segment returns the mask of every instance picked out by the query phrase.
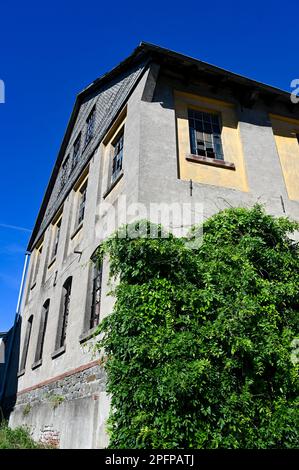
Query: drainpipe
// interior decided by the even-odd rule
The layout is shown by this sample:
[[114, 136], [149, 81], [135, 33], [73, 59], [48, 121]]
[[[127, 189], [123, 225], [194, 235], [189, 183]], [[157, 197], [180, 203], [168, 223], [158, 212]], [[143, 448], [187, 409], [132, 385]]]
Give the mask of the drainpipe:
[[16, 329], [19, 321], [20, 315], [20, 308], [22, 300], [24, 289], [25, 282], [30, 254], [29, 252], [25, 252], [25, 257], [22, 276], [19, 291], [17, 304], [15, 317], [11, 341], [9, 342], [9, 346], [6, 357], [7, 357], [5, 367], [2, 385], [0, 392], [0, 407], [5, 393], [7, 375], [11, 358], [13, 348], [14, 344], [15, 336]]

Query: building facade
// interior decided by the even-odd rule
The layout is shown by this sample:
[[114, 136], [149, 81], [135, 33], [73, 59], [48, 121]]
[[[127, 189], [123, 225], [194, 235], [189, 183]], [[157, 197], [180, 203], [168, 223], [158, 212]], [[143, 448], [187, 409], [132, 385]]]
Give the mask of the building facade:
[[[248, 207], [260, 201], [269, 213], [299, 220], [299, 106], [292, 103], [288, 93], [165, 49], [142, 42], [133, 53], [112, 71], [95, 81], [78, 95], [45, 195], [28, 248], [31, 258], [22, 306], [22, 322], [17, 401], [10, 417], [10, 426], [30, 425], [34, 439], [54, 444], [62, 448], [102, 448], [107, 446], [106, 420], [109, 413], [109, 398], [105, 392], [105, 374], [99, 357], [92, 352], [92, 334], [101, 319], [113, 310], [113, 298], [108, 295], [109, 260], [98, 266], [93, 262], [93, 255], [102, 240], [124, 221], [129, 222], [140, 217], [139, 207], [149, 208], [150, 204], [180, 204], [201, 203], [204, 219], [229, 206]], [[107, 221], [107, 216], [115, 210], [114, 225]]]

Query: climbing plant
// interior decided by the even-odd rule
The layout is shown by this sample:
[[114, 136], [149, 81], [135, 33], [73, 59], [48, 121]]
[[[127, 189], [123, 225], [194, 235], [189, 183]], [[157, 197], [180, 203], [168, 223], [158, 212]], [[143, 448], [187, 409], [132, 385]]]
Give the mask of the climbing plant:
[[292, 343], [298, 334], [299, 290], [299, 248], [290, 236], [299, 226], [286, 218], [275, 218], [266, 214], [261, 206], [257, 205], [251, 209], [238, 208], [225, 210], [213, 216], [203, 224], [203, 244], [192, 250], [184, 239], [172, 237], [164, 238], [161, 226], [157, 231], [158, 237], [154, 239], [145, 236], [152, 226], [147, 222], [140, 222], [138, 227], [144, 235], [134, 238], [116, 233], [99, 248], [98, 257], [109, 254], [111, 277], [118, 277], [113, 293], [116, 299], [113, 312], [103, 320], [99, 328], [102, 338], [97, 345], [106, 354], [107, 390], [112, 398], [109, 426], [110, 448], [298, 448], [298, 364], [292, 352]]

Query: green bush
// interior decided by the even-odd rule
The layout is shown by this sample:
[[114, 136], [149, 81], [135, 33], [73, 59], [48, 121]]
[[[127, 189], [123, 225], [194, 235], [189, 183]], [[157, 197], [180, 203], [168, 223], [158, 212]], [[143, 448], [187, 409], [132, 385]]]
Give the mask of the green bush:
[[[99, 248], [99, 259], [105, 252], [110, 258], [111, 276], [118, 276], [119, 282], [114, 292], [116, 301], [113, 313], [104, 319], [99, 328], [104, 335], [97, 347], [103, 348], [107, 356], [108, 390], [112, 397], [112, 407], [109, 421], [110, 448], [298, 448], [298, 364], [292, 358], [292, 342], [298, 335], [299, 285], [299, 267], [298, 246], [287, 236], [299, 228], [298, 224], [285, 218], [275, 218], [266, 214], [258, 204], [252, 209], [227, 209], [205, 221], [203, 243], [197, 250], [190, 250], [184, 240], [175, 238], [119, 238], [116, 233]], [[141, 222], [146, 232], [151, 224]]]
[[6, 423], [0, 424], [0, 449], [35, 449], [45, 447], [33, 441], [27, 429], [23, 427], [19, 427], [14, 429], [9, 428]]

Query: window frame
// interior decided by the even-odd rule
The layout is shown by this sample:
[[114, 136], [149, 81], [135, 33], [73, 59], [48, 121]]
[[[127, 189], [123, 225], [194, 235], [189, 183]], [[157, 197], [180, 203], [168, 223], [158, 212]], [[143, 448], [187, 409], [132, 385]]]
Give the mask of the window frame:
[[61, 232], [62, 218], [62, 214], [55, 224], [53, 224], [53, 241], [51, 257], [51, 261], [55, 259], [57, 255]]
[[51, 354], [52, 360], [65, 352], [66, 348], [66, 339], [67, 329], [69, 322], [70, 305], [72, 288], [73, 281], [73, 277], [69, 276], [65, 281], [62, 287], [61, 297], [60, 304], [60, 310], [57, 329], [55, 347], [55, 351]]
[[86, 209], [87, 193], [88, 179], [86, 179], [80, 187], [77, 192], [78, 192], [78, 202], [76, 220], [76, 227], [78, 227], [82, 225], [85, 217]]
[[27, 361], [28, 361], [28, 355], [31, 337], [32, 333], [33, 321], [34, 317], [32, 313], [27, 320], [27, 322], [25, 336], [22, 351], [22, 353], [20, 365], [20, 369], [18, 375], [21, 375], [25, 373]]
[[[224, 162], [224, 156], [222, 140], [221, 136], [222, 130], [221, 113], [204, 110], [195, 109], [189, 106], [187, 109], [188, 115], [188, 121], [190, 145], [190, 153], [193, 155], [216, 160], [217, 161]], [[201, 134], [202, 136], [201, 140], [203, 149], [200, 151], [203, 153], [199, 153], [197, 133]], [[216, 150], [217, 144], [221, 151]], [[215, 143], [215, 139], [219, 139], [219, 141]], [[217, 127], [218, 132], [214, 132]], [[210, 141], [211, 145], [207, 146]], [[206, 138], [206, 136], [210, 136], [210, 138]]]
[[33, 369], [41, 365], [42, 363], [43, 354], [45, 338], [47, 327], [49, 313], [50, 305], [50, 299], [47, 299], [44, 303], [42, 308], [40, 322], [38, 339], [36, 348], [34, 365], [33, 363], [32, 368]]
[[98, 326], [100, 320], [101, 306], [102, 286], [103, 268], [103, 264], [96, 260], [92, 260], [93, 266], [92, 265], [91, 282], [91, 300], [89, 322], [89, 328], [90, 330]]
[[[123, 170], [123, 161], [124, 139], [124, 125], [123, 125], [116, 135], [112, 141], [110, 145], [110, 185], [113, 185], [117, 180], [122, 172]], [[119, 149], [117, 154], [115, 153], [118, 145], [121, 140], [121, 148]], [[114, 171], [113, 172], [114, 162], [116, 162], [116, 170]], [[120, 160], [120, 166], [118, 169], [118, 163]], [[121, 155], [120, 157], [119, 159], [119, 155]]]
[[62, 163], [61, 167], [60, 182], [60, 189], [59, 187], [60, 192], [62, 191], [66, 184], [68, 179], [69, 168], [70, 162], [70, 154], [68, 154]]
[[[72, 159], [72, 164], [71, 171], [73, 171], [77, 166], [79, 162], [81, 147], [82, 134], [80, 131], [79, 133], [75, 140], [73, 144]], [[78, 149], [76, 149], [76, 147], [78, 144]]]
[[36, 247], [35, 251], [33, 267], [33, 272], [31, 285], [31, 289], [36, 285], [38, 274], [40, 269], [42, 252], [43, 252], [43, 242], [42, 242]]
[[[94, 105], [88, 116], [86, 120], [85, 140], [85, 146], [87, 146], [94, 136], [95, 127], [96, 115], [96, 106]], [[90, 125], [91, 122], [91, 127]]]

